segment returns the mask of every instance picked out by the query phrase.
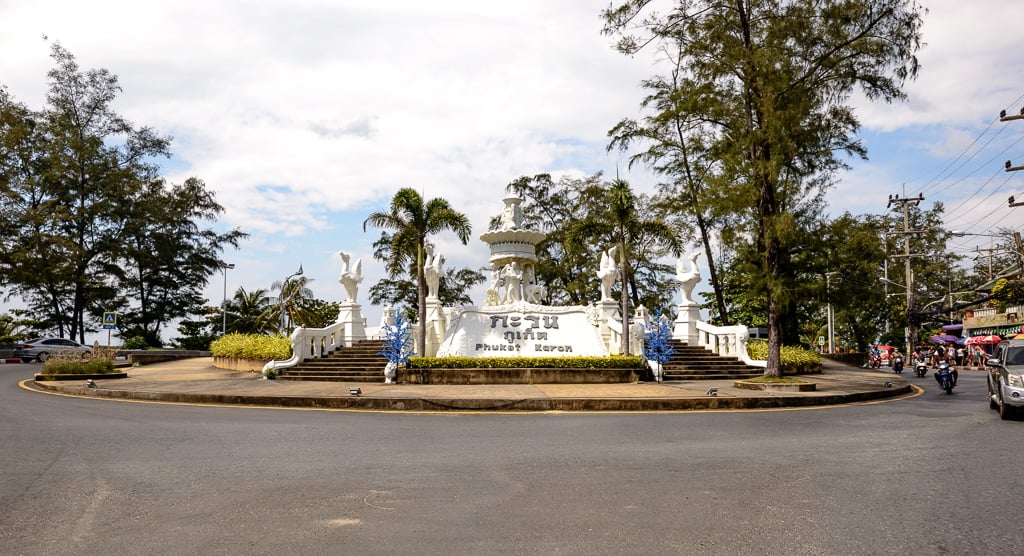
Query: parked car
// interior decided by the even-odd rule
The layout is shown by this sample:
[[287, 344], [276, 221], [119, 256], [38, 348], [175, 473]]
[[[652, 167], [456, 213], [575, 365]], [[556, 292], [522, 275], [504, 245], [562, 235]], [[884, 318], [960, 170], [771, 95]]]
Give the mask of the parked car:
[[1019, 408], [1024, 407], [1024, 340], [1006, 340], [997, 344], [992, 355], [986, 362], [988, 370], [988, 391], [990, 408], [998, 410], [1002, 419], [1009, 419]]
[[14, 358], [20, 358], [25, 362], [36, 360], [45, 361], [52, 355], [60, 353], [76, 353], [83, 354], [92, 352], [92, 348], [81, 344], [72, 340], [61, 338], [38, 338], [16, 346], [15, 345]]

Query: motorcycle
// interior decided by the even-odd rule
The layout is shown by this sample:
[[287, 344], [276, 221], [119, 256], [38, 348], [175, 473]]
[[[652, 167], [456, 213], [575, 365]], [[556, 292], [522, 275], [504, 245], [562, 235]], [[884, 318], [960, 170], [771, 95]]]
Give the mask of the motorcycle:
[[947, 395], [951, 394], [955, 385], [953, 371], [948, 361], [942, 361], [936, 366], [935, 377], [941, 388], [946, 391]]
[[925, 377], [928, 369], [927, 361], [922, 359], [915, 361], [914, 368], [915, 374], [919, 377]]
[[902, 356], [897, 354], [893, 358], [893, 362], [892, 364], [894, 373], [901, 374], [903, 370], [904, 366]]
[[881, 357], [878, 355], [870, 355], [869, 360], [869, 367], [875, 369], [880, 368], [881, 364]]

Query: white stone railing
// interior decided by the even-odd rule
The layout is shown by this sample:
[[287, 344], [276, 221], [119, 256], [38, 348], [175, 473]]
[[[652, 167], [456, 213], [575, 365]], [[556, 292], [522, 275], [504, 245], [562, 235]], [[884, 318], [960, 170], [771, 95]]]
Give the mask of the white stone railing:
[[614, 318], [609, 318], [606, 323], [608, 329], [610, 334], [608, 342], [608, 353], [612, 355], [621, 355], [622, 336], [623, 334], [621, 321]]
[[767, 361], [751, 359], [747, 350], [747, 342], [749, 338], [749, 332], [746, 326], [739, 325], [723, 327], [711, 325], [702, 321], [695, 322], [698, 333], [698, 345], [720, 355], [737, 357], [747, 365], [758, 367], [767, 367]]
[[322, 357], [341, 347], [350, 347], [355, 341], [364, 338], [354, 338], [347, 323], [337, 322], [327, 327], [321, 328], [313, 328], [299, 327], [294, 330], [291, 336], [292, 344], [292, 356], [285, 360], [272, 360], [263, 367], [262, 373], [265, 377], [270, 370], [278, 371], [278, 370], [293, 367], [305, 359], [314, 359]]

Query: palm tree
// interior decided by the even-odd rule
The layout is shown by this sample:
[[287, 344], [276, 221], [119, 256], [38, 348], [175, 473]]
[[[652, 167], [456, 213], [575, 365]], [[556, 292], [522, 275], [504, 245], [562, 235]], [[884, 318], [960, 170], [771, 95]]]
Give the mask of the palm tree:
[[304, 276], [289, 277], [286, 281], [275, 281], [271, 286], [271, 291], [279, 290], [278, 302], [267, 307], [266, 312], [269, 321], [281, 323], [283, 334], [287, 335], [294, 325], [301, 326], [316, 319], [310, 314], [311, 310], [308, 302], [314, 298], [312, 290], [307, 287], [312, 280]]
[[628, 330], [629, 324], [627, 276], [627, 238], [628, 226], [635, 218], [635, 203], [633, 194], [629, 184], [625, 181], [617, 178], [613, 182], [609, 194], [609, 204], [613, 216], [614, 234], [620, 256], [620, 312], [622, 316], [623, 330], [621, 341], [621, 353], [629, 356], [629, 337]]
[[682, 246], [674, 229], [663, 220], [657, 218], [642, 219], [638, 216], [635, 199], [630, 185], [624, 180], [617, 178], [612, 183], [607, 193], [609, 212], [590, 216], [575, 226], [570, 232], [571, 243], [575, 246], [582, 246], [592, 244], [594, 238], [603, 236], [610, 239], [618, 247], [617, 252], [619, 256], [620, 300], [619, 308], [623, 326], [620, 348], [620, 354], [629, 355], [629, 293], [631, 247], [638, 238], [647, 238], [647, 241], [655, 241], [678, 254]]
[[243, 287], [239, 287], [227, 305], [227, 312], [230, 318], [230, 328], [232, 332], [244, 334], [260, 334], [265, 332], [270, 328], [266, 313], [270, 304], [270, 300], [265, 289], [258, 289], [248, 292]]
[[417, 355], [425, 356], [426, 324], [425, 316], [426, 304], [426, 285], [423, 260], [428, 236], [447, 230], [453, 231], [464, 245], [468, 243], [471, 227], [468, 218], [463, 214], [454, 210], [445, 199], [435, 198], [425, 203], [422, 197], [413, 188], [403, 188], [397, 192], [391, 201], [389, 211], [372, 213], [364, 222], [364, 233], [368, 225], [395, 232], [391, 239], [391, 248], [387, 268], [392, 278], [400, 276], [403, 269], [415, 258], [417, 282], [418, 322]]

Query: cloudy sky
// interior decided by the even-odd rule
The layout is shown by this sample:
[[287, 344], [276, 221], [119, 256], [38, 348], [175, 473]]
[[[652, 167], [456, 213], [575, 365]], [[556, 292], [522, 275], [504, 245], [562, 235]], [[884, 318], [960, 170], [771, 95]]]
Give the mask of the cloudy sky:
[[[471, 218], [476, 238], [500, 209], [505, 184], [520, 176], [543, 172], [614, 175], [617, 169], [640, 190], [650, 190], [656, 181], [642, 167], [626, 171], [625, 156], [605, 152], [607, 130], [621, 118], [638, 116], [639, 80], [662, 71], [650, 57], [630, 58], [617, 54], [599, 33], [605, 0], [520, 0], [516, 2], [465, 0], [358, 2], [351, 0], [227, 1], [189, 0], [0, 0], [0, 81], [18, 101], [42, 109], [50, 60], [49, 38], [73, 52], [82, 68], [105, 68], [117, 75], [124, 90], [115, 107], [128, 119], [172, 135], [174, 158], [163, 165], [166, 177], [176, 184], [193, 175], [204, 180], [227, 210], [218, 226], [240, 228], [252, 235], [239, 250], [226, 252], [225, 259], [237, 266], [227, 274], [227, 290], [265, 288], [302, 265], [318, 298], [340, 300], [345, 293], [337, 281], [343, 249], [362, 259], [365, 278], [359, 298], [374, 325], [379, 312], [369, 307], [365, 292], [384, 272], [371, 256], [376, 231], [362, 232], [362, 222], [371, 211], [382, 210], [399, 187], [415, 187], [427, 197], [444, 197]], [[1024, 159], [1024, 121], [998, 122], [1000, 109], [1016, 115], [1024, 105], [1024, 61], [1018, 24], [1024, 8], [1017, 0], [922, 0], [930, 12], [925, 21], [921, 76], [907, 86], [910, 101], [894, 105], [858, 103], [871, 160], [857, 163], [828, 196], [832, 212], [884, 212], [888, 194], [925, 195], [925, 204], [945, 202], [951, 227], [983, 234], [1024, 223], [1024, 211], [1007, 207], [1007, 196], [1024, 196], [1024, 172], [1003, 173], [1005, 159]], [[453, 236], [439, 236], [439, 250], [454, 266], [485, 266], [487, 247], [475, 238], [463, 248]], [[223, 294], [223, 276], [215, 277], [206, 293], [216, 304]], [[971, 251], [987, 237], [959, 239], [955, 246]]]

